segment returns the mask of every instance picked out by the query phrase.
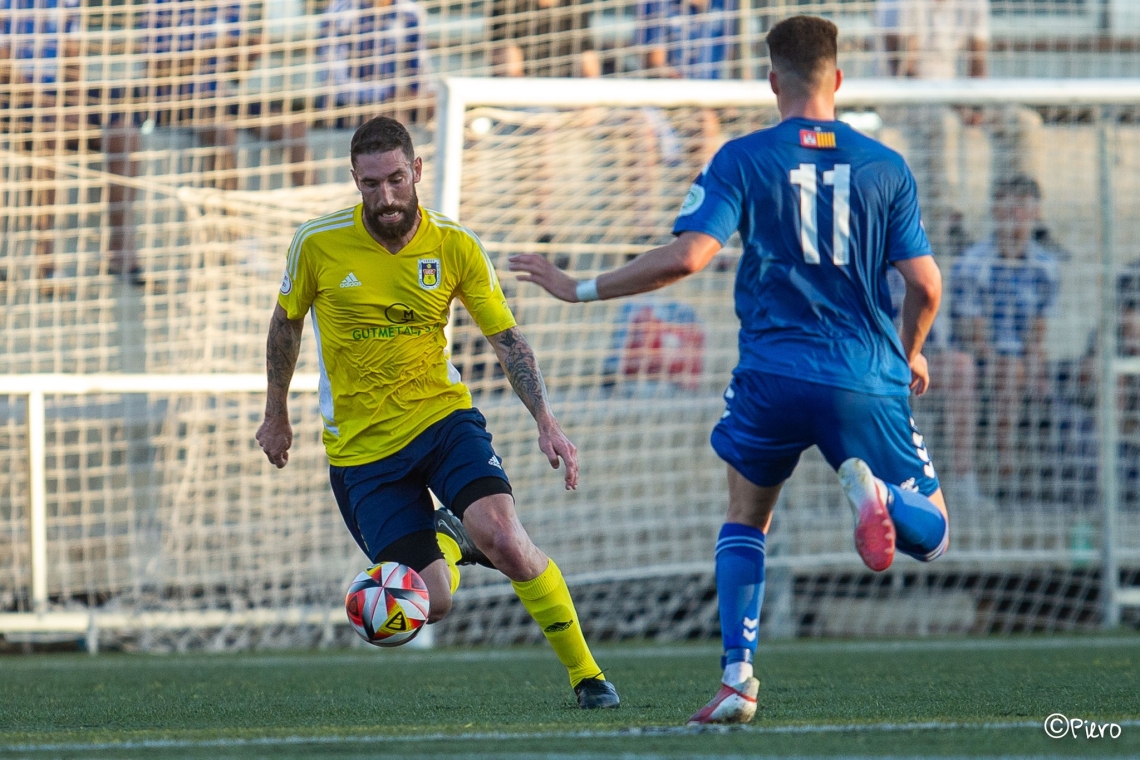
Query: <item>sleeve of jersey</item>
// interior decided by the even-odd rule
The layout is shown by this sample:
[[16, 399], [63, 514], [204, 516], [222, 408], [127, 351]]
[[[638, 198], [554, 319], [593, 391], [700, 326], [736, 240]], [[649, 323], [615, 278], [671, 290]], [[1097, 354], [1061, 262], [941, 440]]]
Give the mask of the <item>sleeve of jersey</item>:
[[463, 245], [458, 252], [460, 270], [459, 297], [484, 335], [494, 335], [515, 326], [517, 323], [508, 305], [492, 262], [479, 241], [472, 237], [467, 245]]
[[702, 233], [712, 236], [724, 246], [739, 226], [742, 212], [743, 190], [738, 168], [728, 152], [722, 148], [714, 157], [691, 186], [678, 214], [673, 230], [674, 236], [689, 231]]
[[886, 240], [888, 261], [894, 262], [931, 255], [933, 252], [922, 223], [915, 180], [909, 168], [903, 167], [903, 180], [890, 207]]
[[308, 257], [304, 240], [299, 229], [290, 247], [285, 270], [278, 297], [278, 303], [285, 311], [290, 320], [302, 319], [313, 303], [317, 288], [316, 275], [312, 272], [311, 263]]

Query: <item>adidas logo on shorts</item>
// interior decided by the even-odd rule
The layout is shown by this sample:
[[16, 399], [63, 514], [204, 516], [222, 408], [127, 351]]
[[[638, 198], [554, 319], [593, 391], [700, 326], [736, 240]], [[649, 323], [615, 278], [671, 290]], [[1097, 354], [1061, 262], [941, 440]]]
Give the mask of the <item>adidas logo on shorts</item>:
[[342, 281], [339, 287], [344, 288], [360, 287], [362, 284], [351, 271]]
[[488, 461], [488, 464], [502, 470], [501, 460], [497, 456], [493, 455]]

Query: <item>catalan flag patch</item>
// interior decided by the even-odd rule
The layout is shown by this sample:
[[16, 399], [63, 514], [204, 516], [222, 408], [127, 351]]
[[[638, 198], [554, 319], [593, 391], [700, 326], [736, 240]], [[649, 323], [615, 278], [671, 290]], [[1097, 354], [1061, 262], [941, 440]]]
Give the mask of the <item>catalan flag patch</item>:
[[818, 149], [835, 149], [837, 146], [835, 133], [811, 130], [800, 130], [800, 142], [802, 147]]

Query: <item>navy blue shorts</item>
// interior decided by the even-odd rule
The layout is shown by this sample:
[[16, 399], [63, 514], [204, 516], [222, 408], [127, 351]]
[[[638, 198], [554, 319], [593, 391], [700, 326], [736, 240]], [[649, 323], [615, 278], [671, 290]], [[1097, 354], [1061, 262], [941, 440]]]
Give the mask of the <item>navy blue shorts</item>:
[[829, 464], [836, 469], [849, 457], [864, 459], [876, 476], [886, 482], [931, 496], [940, 486], [923, 439], [912, 418], [907, 397], [872, 395], [750, 370], [737, 370], [725, 394], [726, 411], [712, 433], [711, 443], [718, 455], [754, 484], [764, 487], [779, 485], [791, 475], [803, 451], [816, 444]]
[[[454, 412], [428, 428], [398, 453], [368, 464], [344, 467], [330, 466], [330, 482], [345, 523], [362, 550], [374, 563], [383, 549], [399, 539], [420, 531], [434, 531], [434, 504], [428, 489], [446, 506], [460, 513], [474, 500], [469, 498], [475, 488], [480, 492], [476, 499], [491, 493], [510, 493], [509, 480], [492, 446], [492, 436], [486, 429], [486, 420], [478, 410], [466, 409]], [[481, 487], [477, 481], [490, 483], [490, 487]], [[457, 505], [457, 497], [468, 501]]]

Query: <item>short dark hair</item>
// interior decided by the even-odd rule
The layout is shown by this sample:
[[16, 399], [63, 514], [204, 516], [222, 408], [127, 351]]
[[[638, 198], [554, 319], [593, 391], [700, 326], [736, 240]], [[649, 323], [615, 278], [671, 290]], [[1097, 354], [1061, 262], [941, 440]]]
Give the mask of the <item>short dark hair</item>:
[[824, 71], [827, 65], [837, 65], [837, 42], [838, 30], [835, 24], [820, 17], [800, 15], [784, 19], [771, 28], [766, 38], [770, 57], [774, 67], [792, 74], [806, 83], [813, 83]]
[[1041, 200], [1041, 192], [1039, 183], [1032, 177], [1027, 174], [1021, 173], [1009, 177], [998, 179], [994, 184], [992, 194], [993, 199], [1030, 197], [1036, 200]]
[[367, 121], [356, 130], [350, 143], [350, 157], [354, 165], [357, 156], [388, 152], [399, 148], [411, 162], [414, 158], [414, 147], [409, 133], [401, 123], [392, 118], [381, 116]]

